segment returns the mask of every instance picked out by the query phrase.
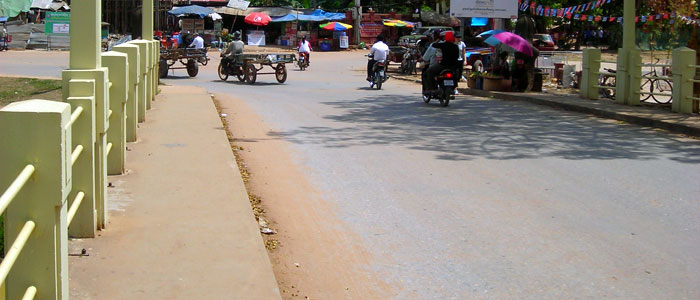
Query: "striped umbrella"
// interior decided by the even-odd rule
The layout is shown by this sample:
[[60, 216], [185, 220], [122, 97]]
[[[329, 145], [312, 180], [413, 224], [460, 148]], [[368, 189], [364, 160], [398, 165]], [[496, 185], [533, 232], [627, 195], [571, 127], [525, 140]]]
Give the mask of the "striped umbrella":
[[398, 20], [394, 20], [386, 19], [384, 20], [383, 21], [383, 25], [391, 27], [403, 27], [412, 28], [414, 27], [414, 23], [406, 21]]
[[326, 30], [335, 31], [343, 31], [352, 28], [352, 26], [351, 25], [339, 22], [331, 22], [319, 25], [319, 27]]

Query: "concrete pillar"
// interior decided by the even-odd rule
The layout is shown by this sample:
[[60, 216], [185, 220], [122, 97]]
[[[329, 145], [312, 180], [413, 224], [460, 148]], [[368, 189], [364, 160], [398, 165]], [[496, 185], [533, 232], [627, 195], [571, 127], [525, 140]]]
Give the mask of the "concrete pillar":
[[83, 193], [84, 197], [68, 229], [69, 236], [80, 238], [94, 238], [97, 226], [97, 218], [95, 206], [95, 143], [96, 132], [95, 125], [95, 101], [94, 97], [95, 85], [95, 80], [72, 80], [69, 84], [69, 89], [73, 97], [69, 97], [66, 102], [71, 105], [72, 112], [79, 107], [84, 110], [72, 126], [72, 141], [70, 149], [72, 152], [78, 145], [83, 147], [81, 154], [72, 166], [72, 188], [68, 198], [69, 208], [78, 193]]
[[635, 26], [635, 0], [624, 0], [623, 21], [623, 47], [618, 51], [616, 87], [617, 85], [615, 101], [620, 104], [639, 105], [639, 96], [638, 91], [640, 87], [641, 77], [641, 66], [635, 62], [642, 60], [639, 57], [639, 50], [635, 44], [636, 33]]
[[31, 100], [13, 103], [0, 110], [0, 153], [0, 190], [4, 191], [26, 165], [31, 163], [36, 169], [21, 191], [8, 206], [4, 218], [4, 235], [6, 252], [18, 236], [21, 229], [30, 221], [34, 222], [35, 226], [15, 264], [5, 282], [7, 299], [21, 299], [29, 286], [35, 286], [42, 295], [41, 299], [68, 300], [67, 206], [65, 202], [70, 189], [71, 170], [70, 165], [70, 128], [67, 128], [71, 113], [70, 105], [61, 102], [40, 100]]
[[[104, 218], [100, 217], [100, 209], [106, 201], [106, 158], [105, 154], [106, 142], [106, 133], [109, 127], [107, 116], [109, 110], [108, 79], [108, 70], [101, 67], [101, 41], [100, 37], [101, 25], [101, 1], [78, 0], [71, 2], [71, 24], [70, 28], [71, 48], [69, 70], [64, 70], [62, 74], [63, 82], [63, 100], [67, 101], [69, 97], [73, 97], [69, 92], [69, 81], [74, 80], [95, 80], [95, 142], [94, 146], [95, 152], [95, 204], [98, 211], [98, 229], [103, 227], [99, 225], [104, 223]], [[75, 95], [80, 98], [85, 95]]]
[[71, 47], [69, 69], [73, 70], [80, 69], [95, 69], [100, 68], [101, 64], [100, 58], [101, 46], [101, 1], [85, 0], [73, 0], [71, 4], [70, 37]]
[[102, 62], [103, 66], [108, 68], [109, 72], [109, 80], [111, 84], [109, 91], [110, 105], [109, 127], [110, 129], [107, 133], [107, 143], [112, 145], [110, 152], [107, 155], [107, 175], [118, 175], [123, 174], [125, 167], [126, 127], [125, 116], [128, 85], [128, 59], [127, 54], [113, 51], [102, 53]]
[[119, 52], [127, 54], [129, 70], [128, 77], [129, 82], [128, 85], [126, 107], [126, 116], [125, 120], [126, 124], [126, 142], [135, 142], [137, 138], [138, 109], [137, 102], [138, 86], [140, 78], [140, 63], [139, 48], [137, 45], [129, 44], [123, 44], [113, 47], [113, 51]]
[[147, 107], [147, 98], [149, 94], [147, 90], [150, 85], [148, 79], [148, 67], [150, 63], [148, 58], [150, 57], [148, 47], [149, 42], [142, 40], [134, 40], [129, 42], [129, 44], [139, 46], [139, 69], [140, 73], [139, 78], [137, 93], [138, 122], [144, 122], [146, 118], [145, 115]]
[[693, 84], [692, 80], [694, 79], [696, 70], [693, 66], [697, 65], [696, 58], [696, 51], [686, 47], [682, 47], [673, 50], [672, 57], [673, 83], [673, 91], [672, 112], [688, 113], [693, 113], [693, 102], [696, 102], [689, 97], [693, 97]]
[[160, 50], [161, 45], [159, 41], [153, 39], [152, 43], [153, 43], [152, 69], [153, 91], [152, 90], [153, 99], [151, 100], [155, 100], [155, 96], [158, 94], [159, 72]]
[[154, 28], [153, 30], [154, 4], [154, 0], [143, 0], [142, 5], [142, 39], [147, 40], [153, 40], [154, 38], [153, 34]]
[[601, 63], [600, 61], [601, 57], [601, 53], [600, 49], [594, 48], [583, 49], [582, 57], [583, 55], [582, 74], [579, 92], [580, 91], [581, 98], [599, 100], [599, 94], [597, 86]]

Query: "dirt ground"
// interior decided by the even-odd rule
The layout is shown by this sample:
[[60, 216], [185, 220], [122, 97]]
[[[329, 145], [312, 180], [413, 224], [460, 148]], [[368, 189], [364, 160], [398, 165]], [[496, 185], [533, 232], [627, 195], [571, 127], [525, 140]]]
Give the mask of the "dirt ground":
[[246, 169], [242, 171], [249, 193], [255, 198], [252, 204], [262, 209], [262, 214], [271, 228], [278, 232], [273, 235], [263, 235], [283, 299], [391, 299], [389, 286], [365, 270], [368, 266], [369, 255], [363, 248], [359, 239], [352, 235], [345, 225], [338, 222], [324, 196], [308, 182], [299, 166], [294, 163], [286, 142], [267, 135], [271, 130], [245, 102], [225, 94], [215, 94], [215, 98], [228, 124], [234, 150], [240, 158], [239, 163]]

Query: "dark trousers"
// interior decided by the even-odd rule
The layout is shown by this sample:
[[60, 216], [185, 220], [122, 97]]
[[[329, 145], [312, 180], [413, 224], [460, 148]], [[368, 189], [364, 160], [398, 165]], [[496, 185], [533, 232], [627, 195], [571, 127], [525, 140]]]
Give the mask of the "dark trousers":
[[367, 67], [367, 77], [370, 78], [372, 77], [373, 69], [374, 66], [376, 62], [376, 60], [372, 59], [371, 58], [368, 62]]
[[435, 79], [436, 74], [437, 75], [445, 69], [447, 69], [445, 67], [439, 64], [438, 64], [428, 68], [425, 76], [423, 79], [425, 83], [426, 81], [425, 88], [428, 90], [435, 90], [437, 87]]

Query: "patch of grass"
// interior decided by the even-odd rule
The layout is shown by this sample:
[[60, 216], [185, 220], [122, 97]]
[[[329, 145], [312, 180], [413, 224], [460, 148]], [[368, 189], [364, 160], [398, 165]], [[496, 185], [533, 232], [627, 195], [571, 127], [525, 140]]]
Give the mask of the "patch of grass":
[[0, 106], [6, 105], [12, 102], [34, 98], [39, 94], [43, 94], [47, 100], [60, 100], [61, 80], [55, 80], [39, 79], [29, 78], [0, 77]]

